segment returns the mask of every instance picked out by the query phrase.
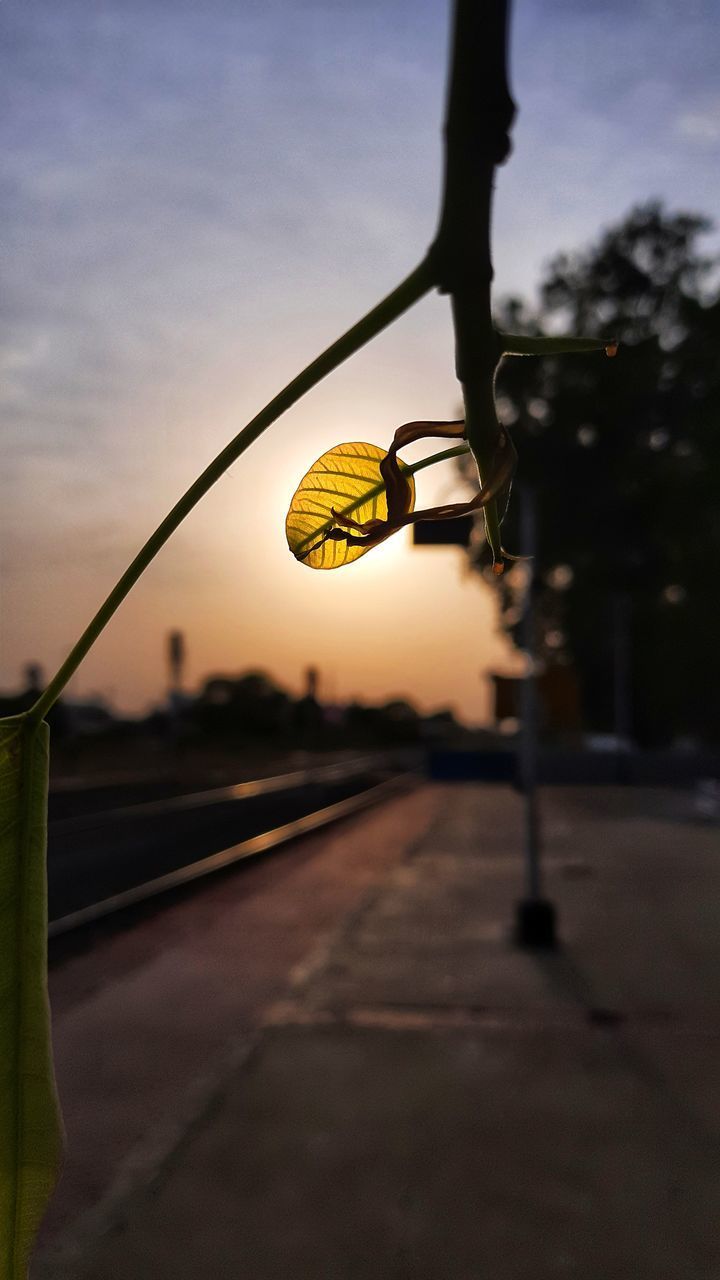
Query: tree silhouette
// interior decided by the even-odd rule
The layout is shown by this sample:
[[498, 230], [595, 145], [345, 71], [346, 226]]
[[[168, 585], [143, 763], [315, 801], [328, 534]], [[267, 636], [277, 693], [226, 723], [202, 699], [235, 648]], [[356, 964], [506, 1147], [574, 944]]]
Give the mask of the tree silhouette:
[[[586, 726], [601, 730], [613, 728], [613, 648], [625, 632], [630, 671], [632, 733], [641, 743], [658, 744], [689, 734], [713, 742], [720, 736], [720, 683], [717, 666], [716, 585], [720, 563], [720, 300], [717, 289], [717, 261], [700, 253], [699, 240], [710, 224], [698, 214], [667, 213], [658, 202], [635, 208], [586, 252], [562, 255], [549, 265], [536, 313], [516, 299], [504, 303], [498, 327], [519, 332], [592, 332], [621, 340], [620, 353], [611, 368], [591, 355], [506, 361], [499, 373], [500, 403], [520, 455], [518, 482], [535, 490], [539, 528], [537, 579], [538, 650], [547, 663], [574, 662], [580, 678]], [[514, 634], [517, 622], [519, 567], [501, 584], [504, 625]], [[518, 497], [511, 504], [502, 540], [509, 549], [517, 547]]]

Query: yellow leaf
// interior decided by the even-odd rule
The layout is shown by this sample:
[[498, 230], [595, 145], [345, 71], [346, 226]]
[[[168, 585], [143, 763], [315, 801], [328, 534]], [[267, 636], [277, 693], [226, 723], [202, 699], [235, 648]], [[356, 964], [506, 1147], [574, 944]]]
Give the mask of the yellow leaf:
[[25, 1280], [34, 1238], [56, 1180], [62, 1145], [62, 1131], [54, 1080], [47, 987], [47, 897], [46, 866], [48, 727], [44, 722], [31, 729], [23, 717], [0, 719], [0, 1277], [4, 1280]]
[[[371, 545], [348, 545], [346, 541], [323, 540], [324, 535], [336, 525], [331, 508], [361, 524], [373, 519], [384, 520], [388, 517], [385, 485], [380, 472], [380, 464], [387, 452], [371, 443], [347, 443], [336, 446], [321, 456], [303, 478], [292, 499], [286, 521], [286, 534], [289, 548], [296, 557], [314, 569], [333, 569], [352, 562], [365, 554]], [[412, 492], [411, 511], [414, 506], [415, 494], [414, 482], [408, 469], [400, 462]]]

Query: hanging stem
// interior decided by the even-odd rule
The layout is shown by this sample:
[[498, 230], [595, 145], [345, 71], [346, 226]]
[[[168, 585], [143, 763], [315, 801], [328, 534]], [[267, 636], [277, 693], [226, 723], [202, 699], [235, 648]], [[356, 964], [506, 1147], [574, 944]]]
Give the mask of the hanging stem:
[[313, 387], [415, 303], [436, 284], [434, 266], [428, 256], [403, 282], [356, 324], [322, 353], [267, 404], [217, 456], [180, 499], [146, 542], [101, 606], [50, 683], [27, 714], [28, 722], [35, 723], [43, 719], [54, 704], [83, 659], [127, 595], [159, 551], [193, 508], [236, 460], [275, 421]]
[[[501, 436], [494, 405], [493, 378], [501, 351], [491, 318], [490, 295], [493, 272], [491, 256], [491, 209], [495, 167], [504, 162], [510, 150], [509, 130], [516, 112], [507, 81], [507, 37], [509, 0], [456, 0], [445, 135], [445, 180], [440, 225], [430, 253], [436, 263], [440, 289], [451, 295], [456, 343], [456, 370], [463, 392], [467, 438], [477, 463], [482, 484], [488, 479]], [[485, 507], [486, 533], [498, 573], [502, 571], [499, 506], [494, 500]]]

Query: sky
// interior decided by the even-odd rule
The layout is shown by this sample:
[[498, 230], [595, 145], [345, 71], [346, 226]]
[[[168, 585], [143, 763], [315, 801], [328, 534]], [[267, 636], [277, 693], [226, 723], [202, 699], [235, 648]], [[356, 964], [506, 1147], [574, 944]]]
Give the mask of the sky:
[[[0, 480], [0, 689], [17, 687], [23, 662], [39, 661], [49, 677], [142, 542], [204, 465], [283, 384], [408, 273], [431, 242], [438, 211], [448, 12], [446, 0], [143, 0], [5, 0], [0, 8], [0, 337], [2, 449]], [[310, 662], [321, 669], [321, 694], [332, 699], [408, 696], [427, 711], [451, 705], [466, 721], [481, 722], [489, 713], [486, 672], [518, 663], [498, 631], [493, 589], [467, 572], [458, 549], [414, 549], [404, 532], [345, 569], [321, 574], [295, 562], [285, 545], [284, 518], [293, 490], [316, 456], [343, 440], [387, 445], [397, 424], [414, 418], [455, 418], [459, 404], [448, 302], [432, 294], [296, 405], [236, 464], [188, 519], [126, 601], [71, 684], [73, 696], [104, 695], [125, 711], [140, 711], [161, 696], [166, 681], [165, 636], [176, 627], [187, 637], [189, 688], [207, 674], [262, 668], [296, 691]], [[546, 262], [560, 251], [584, 246], [641, 200], [659, 196], [668, 206], [715, 214], [720, 208], [720, 41], [716, 0], [603, 0], [515, 0], [510, 75], [518, 107], [513, 154], [498, 176], [494, 221], [495, 293], [532, 296]], [[449, 464], [418, 476], [418, 505], [467, 496]]]

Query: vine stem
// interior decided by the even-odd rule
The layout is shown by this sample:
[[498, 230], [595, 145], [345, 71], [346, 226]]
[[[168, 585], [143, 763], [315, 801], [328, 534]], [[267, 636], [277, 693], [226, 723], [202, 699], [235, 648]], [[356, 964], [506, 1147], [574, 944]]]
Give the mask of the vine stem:
[[[503, 163], [510, 151], [509, 132], [515, 113], [507, 76], [508, 14], [510, 0], [455, 0], [445, 131], [445, 179], [439, 227], [430, 254], [437, 263], [439, 288], [451, 296], [456, 344], [456, 372], [462, 388], [465, 411], [466, 435], [477, 463], [481, 484], [487, 483], [502, 435], [494, 403], [494, 373], [501, 354], [491, 315], [491, 284], [493, 277], [491, 250], [491, 211], [495, 168]], [[485, 507], [485, 526], [496, 572], [503, 570], [499, 504], [494, 500]]]
[[457, 458], [470, 453], [470, 446], [467, 444], [460, 444], [448, 448], [407, 466], [407, 473], [414, 475], [432, 465], [445, 461]]
[[215, 458], [187, 490], [148, 539], [111, 591], [45, 690], [25, 715], [29, 725], [41, 721], [52, 707], [92, 646], [127, 595], [160, 550], [190, 512], [233, 463], [288, 409], [325, 377], [413, 305], [437, 283], [434, 265], [429, 255], [388, 295], [349, 330], [326, 349], [272, 399]]

